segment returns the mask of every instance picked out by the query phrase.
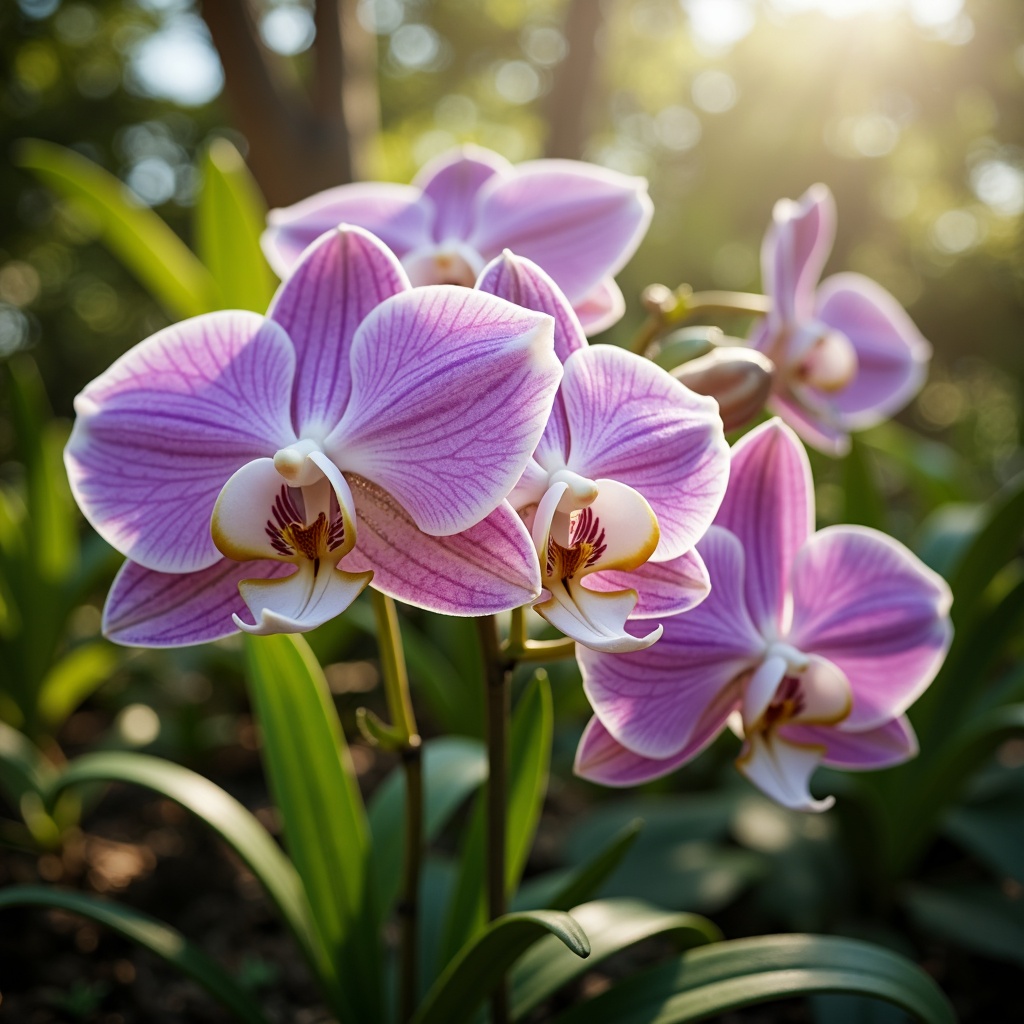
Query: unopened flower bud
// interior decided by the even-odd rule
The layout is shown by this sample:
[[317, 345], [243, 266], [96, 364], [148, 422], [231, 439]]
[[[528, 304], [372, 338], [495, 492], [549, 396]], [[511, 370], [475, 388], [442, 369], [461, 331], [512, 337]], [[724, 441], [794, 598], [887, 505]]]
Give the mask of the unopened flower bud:
[[760, 413], [771, 391], [775, 365], [760, 352], [750, 349], [731, 347], [713, 350], [700, 358], [689, 361], [671, 371], [673, 376], [695, 392], [715, 398], [718, 402], [725, 430], [729, 432], [748, 424]]

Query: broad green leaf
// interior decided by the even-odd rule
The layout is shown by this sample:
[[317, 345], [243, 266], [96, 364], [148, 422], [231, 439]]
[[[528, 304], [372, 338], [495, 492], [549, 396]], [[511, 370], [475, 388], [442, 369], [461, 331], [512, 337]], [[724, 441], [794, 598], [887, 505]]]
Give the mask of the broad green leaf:
[[338, 717], [321, 669], [303, 638], [297, 635], [245, 636], [248, 681], [254, 710], [262, 737], [262, 751], [269, 785], [282, 819], [287, 848], [302, 880], [321, 941], [325, 944], [329, 961], [335, 965], [336, 990], [341, 1001], [336, 1011], [344, 1024], [381, 1018], [381, 978], [373, 901], [369, 833], [364, 807]]
[[430, 991], [413, 1018], [414, 1024], [458, 1024], [472, 1019], [475, 1011], [508, 969], [531, 945], [548, 935], [553, 935], [577, 957], [588, 957], [591, 947], [585, 933], [571, 916], [563, 912], [547, 911], [533, 911], [511, 914], [492, 922], [459, 952], [449, 964]]
[[260, 248], [260, 236], [265, 226], [266, 208], [257, 186], [237, 149], [224, 137], [212, 140], [201, 159], [202, 186], [196, 208], [195, 234], [198, 254], [219, 286], [221, 298], [226, 308], [265, 312], [273, 295], [275, 279]]
[[42, 795], [57, 777], [57, 770], [45, 757], [39, 749], [17, 730], [0, 721], [0, 789], [14, 807], [18, 807], [23, 795], [27, 792]]
[[175, 929], [136, 910], [80, 893], [39, 886], [18, 886], [0, 891], [0, 909], [18, 906], [42, 906], [78, 914], [107, 927], [160, 957], [194, 980], [231, 1012], [236, 1018], [249, 1024], [269, 1024], [257, 1001], [228, 974], [204, 953], [190, 943]]
[[[509, 792], [507, 813], [506, 886], [509, 895], [513, 894], [522, 874], [533, 839], [545, 795], [553, 726], [551, 691], [546, 674], [538, 670], [531, 679], [513, 712], [510, 733], [509, 771]], [[480, 791], [461, 849], [459, 878], [450, 907], [441, 949], [441, 962], [447, 962], [486, 922], [486, 792]]]
[[96, 220], [103, 241], [152, 294], [173, 315], [187, 318], [219, 307], [216, 283], [206, 269], [168, 225], [139, 201], [122, 182], [93, 162], [73, 151], [43, 140], [25, 139], [18, 142], [13, 159], [17, 165], [33, 172], [60, 195], [82, 205]]
[[[456, 810], [487, 778], [487, 753], [479, 741], [461, 737], [442, 737], [422, 744], [424, 813], [423, 818], [423, 846], [432, 842]], [[377, 883], [377, 909], [384, 919], [388, 915], [400, 889], [405, 836], [405, 772], [398, 766], [376, 790], [368, 809], [369, 824], [373, 840], [374, 875]]]
[[842, 464], [844, 502], [842, 519], [844, 523], [861, 525], [885, 531], [887, 518], [885, 501], [880, 491], [877, 479], [877, 470], [874, 463], [874, 453], [869, 451], [857, 434], [851, 436], [850, 449]]
[[680, 950], [719, 941], [722, 935], [715, 925], [705, 918], [689, 913], [668, 912], [644, 902], [629, 900], [598, 900], [573, 908], [571, 914], [586, 934], [591, 946], [591, 955], [585, 962], [568, 952], [557, 939], [544, 938], [524, 954], [511, 973], [511, 1012], [514, 1020], [523, 1017], [560, 988], [611, 955], [639, 942], [658, 936], [669, 937]]
[[710, 1018], [742, 1007], [807, 994], [826, 992], [860, 994], [891, 1002], [926, 1024], [955, 1024], [955, 1013], [938, 986], [925, 972], [905, 958], [884, 948], [852, 939], [807, 935], [777, 935], [725, 942], [684, 953], [680, 958], [630, 977], [594, 999], [578, 1005], [555, 1018], [556, 1024], [678, 1024]]
[[65, 789], [82, 785], [117, 782], [142, 786], [179, 804], [213, 829], [239, 856], [265, 888], [317, 973], [330, 972], [331, 968], [313, 930], [311, 911], [296, 870], [269, 833], [250, 811], [229, 794], [202, 776], [184, 767], [156, 757], [132, 752], [114, 751], [81, 755], [69, 763], [49, 785], [47, 795], [51, 803]]
[[860, 996], [823, 994], [810, 997], [809, 1001], [816, 1024], [907, 1024], [911, 1019], [901, 1010], [891, 1004]]
[[101, 684], [109, 678], [120, 660], [118, 653], [111, 645], [101, 639], [73, 648], [51, 668], [43, 680], [38, 697], [39, 711], [44, 722], [51, 727], [59, 725]]
[[953, 810], [944, 823], [945, 834], [973, 853], [991, 869], [1001, 876], [1009, 876], [1024, 885], [1024, 768], [999, 772], [1002, 777], [999, 782]]

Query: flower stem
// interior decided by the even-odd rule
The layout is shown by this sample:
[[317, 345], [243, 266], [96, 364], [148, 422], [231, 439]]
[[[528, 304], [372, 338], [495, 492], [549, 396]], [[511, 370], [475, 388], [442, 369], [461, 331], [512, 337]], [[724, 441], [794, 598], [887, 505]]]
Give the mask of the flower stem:
[[418, 980], [417, 944], [419, 893], [423, 840], [423, 807], [422, 748], [410, 695], [408, 677], [396, 607], [392, 598], [371, 588], [371, 595], [377, 628], [383, 682], [397, 749], [401, 757], [406, 783], [403, 887], [398, 909], [400, 919], [399, 1022], [410, 1021], [415, 1011]]
[[[486, 673], [488, 773], [487, 792], [487, 891], [489, 920], [494, 920], [506, 914], [506, 820], [511, 661], [501, 648], [495, 617], [487, 616], [476, 620]], [[496, 986], [491, 998], [492, 1024], [507, 1024], [509, 1017], [507, 980], [503, 977]]]
[[682, 318], [690, 318], [694, 313], [707, 311], [726, 312], [753, 315], [764, 315], [770, 311], [771, 301], [767, 296], [751, 293], [714, 290], [692, 293], [685, 300], [685, 309]]
[[545, 641], [531, 640], [528, 636], [525, 618], [525, 605], [512, 610], [509, 637], [500, 647], [500, 652], [508, 668], [512, 669], [520, 662], [546, 662], [575, 656], [575, 641], [567, 638]]

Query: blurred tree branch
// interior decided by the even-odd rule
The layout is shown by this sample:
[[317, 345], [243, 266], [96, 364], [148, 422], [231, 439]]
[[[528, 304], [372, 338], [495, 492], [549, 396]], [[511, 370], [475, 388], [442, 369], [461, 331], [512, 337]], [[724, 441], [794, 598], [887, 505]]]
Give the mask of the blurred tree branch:
[[287, 205], [317, 191], [367, 175], [369, 152], [379, 124], [379, 104], [376, 77], [376, 40], [356, 19], [356, 0], [317, 0], [314, 11], [316, 34], [310, 53], [312, 69], [308, 91], [291, 75], [284, 59], [270, 51], [262, 42], [249, 0], [204, 0], [201, 10], [225, 70], [225, 91], [236, 125], [249, 141], [249, 164], [271, 206]]

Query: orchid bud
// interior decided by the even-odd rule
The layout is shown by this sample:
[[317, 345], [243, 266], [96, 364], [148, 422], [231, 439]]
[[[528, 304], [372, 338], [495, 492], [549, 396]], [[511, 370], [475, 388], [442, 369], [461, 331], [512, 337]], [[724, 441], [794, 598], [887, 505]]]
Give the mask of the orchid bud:
[[649, 358], [662, 368], [671, 371], [683, 363], [699, 358], [723, 343], [725, 336], [720, 328], [712, 326], [694, 326], [675, 330], [658, 341], [653, 350], [648, 352]]
[[693, 391], [715, 398], [719, 404], [720, 412], [726, 432], [736, 430], [752, 421], [762, 410], [770, 394], [775, 368], [772, 361], [756, 350], [736, 348], [713, 349], [705, 355], [687, 362], [671, 371], [672, 375]]

